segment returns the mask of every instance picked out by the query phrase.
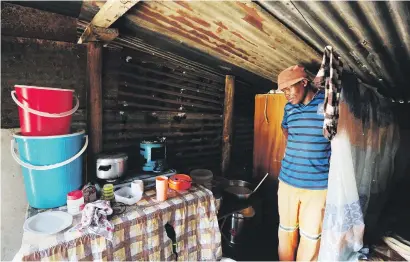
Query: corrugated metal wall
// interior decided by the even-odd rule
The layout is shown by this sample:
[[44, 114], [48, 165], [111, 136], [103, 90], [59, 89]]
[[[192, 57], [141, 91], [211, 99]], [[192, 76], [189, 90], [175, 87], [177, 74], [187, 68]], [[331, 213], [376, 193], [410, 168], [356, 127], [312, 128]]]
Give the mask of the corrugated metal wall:
[[139, 143], [143, 140], [163, 136], [167, 137], [167, 153], [169, 166], [185, 173], [192, 168], [209, 168], [216, 172], [219, 170], [221, 153], [222, 116], [224, 93], [224, 78], [220, 76], [198, 70], [188, 69], [164, 59], [146, 53], [128, 49], [119, 52], [113, 51], [104, 54], [104, 85], [103, 89], [104, 105], [104, 130], [103, 134], [104, 146], [104, 151], [124, 151], [130, 156], [130, 169], [138, 169], [142, 163], [139, 160]]
[[[103, 139], [105, 152], [126, 152], [130, 158], [130, 169], [138, 170], [142, 164], [139, 154], [139, 144], [142, 140], [165, 136], [167, 140], [167, 153], [169, 166], [181, 172], [187, 172], [195, 168], [209, 168], [216, 174], [220, 173], [224, 88], [224, 76], [210, 73], [197, 67], [189, 66], [144, 52], [125, 48], [121, 50], [105, 50], [103, 71], [104, 125]], [[230, 172], [234, 175], [252, 175], [254, 95], [266, 92], [241, 81], [236, 81], [234, 117], [232, 161]]]

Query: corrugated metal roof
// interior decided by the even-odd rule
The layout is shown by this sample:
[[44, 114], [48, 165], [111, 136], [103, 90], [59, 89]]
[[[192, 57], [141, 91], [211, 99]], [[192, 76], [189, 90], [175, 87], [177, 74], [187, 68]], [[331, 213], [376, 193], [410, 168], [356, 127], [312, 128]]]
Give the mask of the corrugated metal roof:
[[299, 35], [305, 41], [320, 51], [324, 46], [329, 44], [335, 47], [342, 56], [360, 77], [364, 81], [370, 84], [381, 88], [381, 91], [397, 98], [410, 98], [410, 92], [406, 78], [410, 70], [410, 2], [398, 1], [312, 1], [307, 2], [299, 1], [263, 1], [258, 3]]
[[[120, 49], [124, 47], [139, 51], [161, 58], [176, 64], [189, 70], [198, 72], [202, 75], [212, 78], [218, 77], [224, 79], [226, 74], [232, 74], [236, 76], [236, 83], [242, 85], [247, 88], [251, 88], [255, 93], [264, 93], [273, 88], [272, 82], [255, 74], [249, 72], [241, 68], [228, 63], [224, 63], [219, 59], [203, 54], [199, 54], [190, 48], [185, 48], [176, 45], [172, 42], [168, 42], [167, 39], [161, 38], [159, 34], [152, 35], [152, 31], [144, 30], [140, 30], [134, 33], [139, 37], [122, 34], [111, 42], [108, 46], [109, 48]], [[77, 36], [80, 37], [87, 25], [87, 20], [90, 21], [92, 16], [90, 11], [85, 11], [90, 14], [82, 17], [83, 20], [79, 20], [77, 26]], [[98, 9], [93, 11], [98, 12]]]
[[253, 2], [235, 2], [231, 1], [215, 2], [159, 2], [149, 1], [133, 8], [125, 17], [131, 27], [134, 24], [154, 31], [158, 31], [177, 41], [194, 47], [210, 55], [240, 66], [254, 73], [275, 81], [278, 73], [284, 68], [297, 63], [310, 63], [319, 61], [319, 56], [317, 52], [303, 42], [294, 34], [276, 19]]
[[[217, 2], [176, 2], [168, 1], [162, 2], [148, 1], [139, 3], [125, 15], [126, 26], [130, 28], [140, 27], [161, 33], [181, 43], [195, 48], [205, 53], [238, 66], [263, 77], [276, 81], [277, 75], [282, 69], [296, 63], [312, 64], [320, 62], [320, 54], [305, 43], [276, 19], [256, 4], [249, 1], [245, 2], [233, 2], [229, 1]], [[97, 2], [84, 2], [82, 10], [83, 19], [97, 11], [101, 3]]]

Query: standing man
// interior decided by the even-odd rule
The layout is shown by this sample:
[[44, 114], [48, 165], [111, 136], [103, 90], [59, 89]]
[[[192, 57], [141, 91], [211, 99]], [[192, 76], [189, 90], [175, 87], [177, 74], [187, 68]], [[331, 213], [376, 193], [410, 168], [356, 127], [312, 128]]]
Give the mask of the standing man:
[[323, 136], [324, 113], [323, 115], [324, 92], [317, 89], [309, 82], [305, 69], [301, 66], [297, 65], [286, 69], [279, 74], [278, 79], [279, 90], [283, 91], [288, 101], [285, 107], [282, 128], [284, 134], [287, 139], [286, 149], [279, 177], [278, 202], [280, 220], [279, 231], [279, 246], [278, 251], [280, 260], [293, 261], [312, 261], [317, 260], [319, 251], [323, 217], [326, 199], [328, 182], [329, 160], [331, 152], [330, 142]]

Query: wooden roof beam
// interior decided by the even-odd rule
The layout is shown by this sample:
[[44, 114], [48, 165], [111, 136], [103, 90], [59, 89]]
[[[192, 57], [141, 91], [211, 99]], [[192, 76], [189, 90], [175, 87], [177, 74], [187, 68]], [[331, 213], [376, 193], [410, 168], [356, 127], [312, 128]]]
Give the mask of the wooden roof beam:
[[118, 36], [118, 29], [108, 29], [111, 25], [123, 15], [140, 0], [107, 0], [86, 28], [78, 41], [79, 45], [80, 44], [91, 41], [110, 41], [114, 39]]

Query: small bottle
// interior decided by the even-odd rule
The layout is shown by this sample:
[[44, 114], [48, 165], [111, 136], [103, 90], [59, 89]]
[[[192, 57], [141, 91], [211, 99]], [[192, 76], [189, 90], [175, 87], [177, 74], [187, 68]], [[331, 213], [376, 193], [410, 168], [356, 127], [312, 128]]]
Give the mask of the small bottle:
[[72, 215], [76, 215], [80, 213], [84, 207], [84, 199], [83, 194], [81, 190], [76, 190], [67, 194], [67, 211]]

